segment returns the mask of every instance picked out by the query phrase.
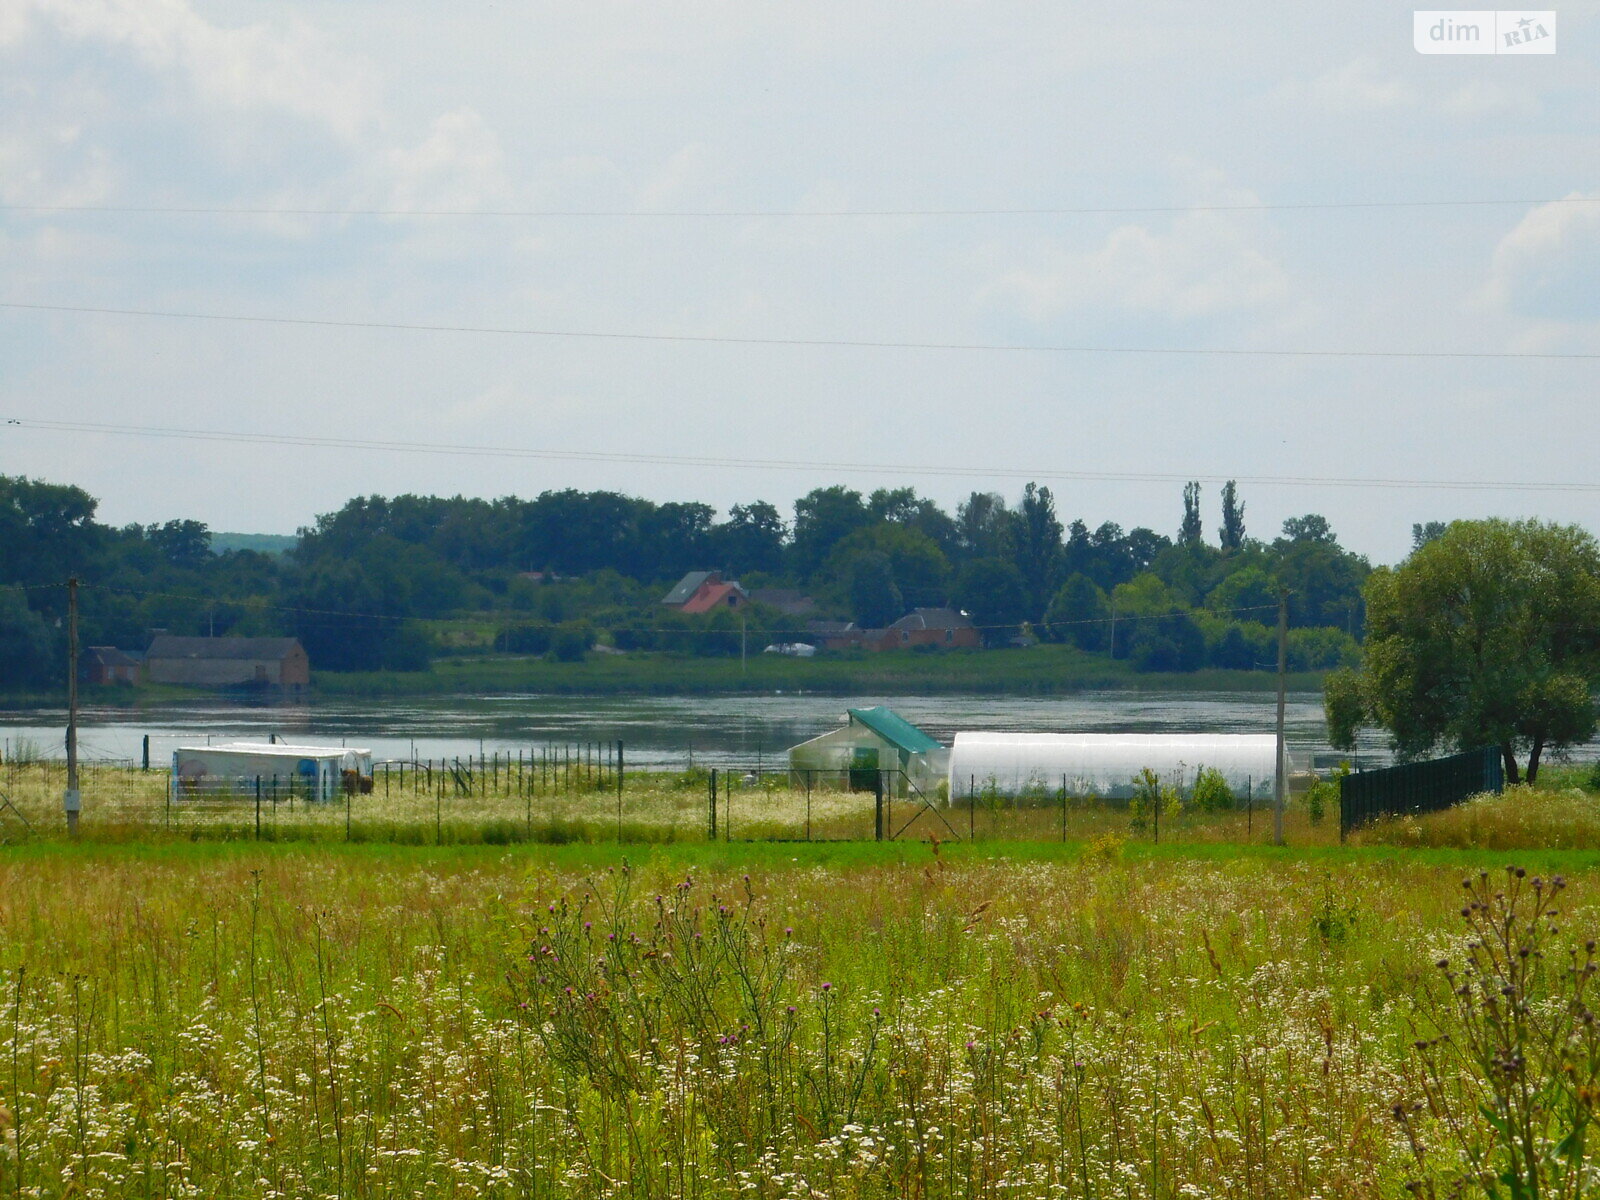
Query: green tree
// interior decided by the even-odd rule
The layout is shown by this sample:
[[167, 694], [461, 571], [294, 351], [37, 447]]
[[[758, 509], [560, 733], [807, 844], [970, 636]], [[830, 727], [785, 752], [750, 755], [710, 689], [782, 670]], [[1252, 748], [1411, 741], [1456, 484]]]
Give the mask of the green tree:
[[0, 678], [13, 686], [40, 686], [65, 683], [66, 661], [64, 651], [58, 654], [57, 641], [46, 621], [30, 608], [22, 592], [11, 588], [0, 588]]
[[1367, 638], [1363, 668], [1330, 675], [1324, 697], [1331, 741], [1340, 748], [1353, 748], [1356, 731], [1365, 724], [1386, 729], [1398, 754], [1415, 758], [1443, 745], [1462, 750], [1485, 745], [1499, 746], [1510, 782], [1519, 782], [1518, 757], [1525, 755], [1527, 781], [1535, 781], [1543, 754], [1583, 742], [1593, 734], [1598, 720], [1591, 690], [1600, 682], [1600, 546], [1582, 528], [1531, 521], [1485, 520], [1453, 523], [1441, 537], [1421, 547], [1400, 567], [1375, 571], [1366, 584]]
[[1018, 563], [1023, 575], [1030, 619], [1038, 619], [1042, 614], [1059, 579], [1063, 556], [1063, 528], [1056, 514], [1053, 495], [1047, 487], [1039, 487], [1030, 481], [1025, 487], [1019, 512], [1020, 541]]
[[[854, 564], [862, 555], [876, 555], [888, 559], [892, 579], [907, 606], [937, 607], [946, 602], [950, 569], [946, 557], [932, 539], [914, 528], [888, 523], [880, 523], [854, 532], [838, 543], [825, 564], [825, 574], [848, 584], [854, 573]], [[904, 612], [903, 608], [889, 619], [896, 619]]]
[[733, 505], [729, 510], [729, 519], [712, 530], [719, 560], [736, 573], [746, 573], [754, 571], [775, 572], [781, 570], [783, 550], [787, 529], [777, 508], [766, 501], [757, 500], [748, 505]]
[[847, 584], [852, 614], [859, 625], [865, 628], [882, 629], [905, 613], [903, 596], [896, 582], [892, 563], [887, 554], [870, 550], [858, 552], [849, 558]]
[[1243, 546], [1245, 538], [1245, 525], [1244, 521], [1245, 505], [1238, 500], [1236, 482], [1228, 479], [1222, 490], [1222, 522], [1219, 534], [1220, 544], [1223, 550], [1237, 550]]
[[802, 578], [808, 577], [820, 568], [836, 545], [854, 531], [872, 523], [872, 518], [859, 492], [836, 485], [828, 488], [817, 488], [795, 501], [792, 552], [795, 573]]
[[1412, 547], [1414, 551], [1442, 536], [1447, 527], [1447, 523], [1439, 521], [1431, 521], [1424, 523], [1412, 523]]
[[955, 601], [980, 629], [986, 645], [1003, 645], [1026, 616], [1026, 589], [1021, 573], [1009, 559], [982, 558], [966, 563], [959, 572], [955, 587]]
[[1040, 631], [1048, 640], [1070, 643], [1085, 651], [1102, 651], [1108, 646], [1110, 607], [1108, 597], [1096, 583], [1080, 572], [1069, 577], [1051, 601]]
[[1183, 495], [1184, 513], [1179, 532], [1178, 540], [1180, 544], [1192, 546], [1197, 545], [1202, 541], [1203, 530], [1199, 507], [1200, 485], [1196, 480], [1185, 484]]

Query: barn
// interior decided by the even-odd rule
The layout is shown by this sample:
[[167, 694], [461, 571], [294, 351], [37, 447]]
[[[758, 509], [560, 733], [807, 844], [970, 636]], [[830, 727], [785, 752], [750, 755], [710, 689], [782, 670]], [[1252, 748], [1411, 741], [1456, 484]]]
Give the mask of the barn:
[[1164, 781], [1186, 793], [1200, 770], [1212, 767], [1221, 773], [1237, 796], [1272, 797], [1276, 772], [1276, 738], [1270, 734], [1079, 734], [995, 732], [957, 732], [948, 755], [948, 796], [958, 798], [984, 793], [1018, 797], [1029, 793], [1056, 794], [1064, 785], [1068, 795], [1126, 799], [1133, 794], [1135, 777], [1148, 767]]
[[272, 688], [294, 691], [310, 686], [310, 667], [306, 652], [297, 638], [191, 637], [160, 635], [153, 639], [145, 657], [145, 672], [147, 681], [202, 687], [241, 687]]

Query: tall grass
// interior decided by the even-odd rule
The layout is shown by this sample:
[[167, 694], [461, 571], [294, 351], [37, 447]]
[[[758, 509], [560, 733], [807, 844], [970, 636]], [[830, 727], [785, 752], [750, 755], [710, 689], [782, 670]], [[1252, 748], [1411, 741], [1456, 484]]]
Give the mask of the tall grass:
[[1522, 848], [1569, 849], [1600, 849], [1600, 798], [1573, 785], [1557, 790], [1514, 785], [1501, 794], [1482, 794], [1441, 812], [1387, 818], [1362, 826], [1350, 835], [1351, 844], [1508, 850]]
[[[792, 866], [693, 868], [664, 849], [584, 875], [554, 868], [560, 852], [474, 852], [456, 865], [445, 854], [261, 847], [28, 850], [0, 855], [0, 1195], [193, 1196], [1092, 1196], [1372, 1197], [1396, 1195], [1416, 1171], [1411, 1135], [1440, 1179], [1462, 1167], [1462, 1150], [1423, 1113], [1404, 1129], [1389, 1112], [1421, 1096], [1415, 1018], [1440, 958], [1459, 957], [1456, 872], [1389, 861], [1324, 868], [1293, 860], [1124, 857], [1111, 843], [1073, 862], [1041, 863], [921, 850], [904, 863], [827, 867], [800, 853]], [[1592, 875], [1575, 879], [1574, 928], [1595, 927]]]
[[[665, 775], [630, 775], [620, 799], [612, 786], [520, 791], [510, 782], [459, 796], [437, 776], [427, 788], [381, 775], [372, 794], [313, 803], [265, 788], [259, 806], [253, 796], [168, 798], [168, 772], [93, 764], [83, 766], [81, 836], [94, 842], [153, 839], [387, 842], [397, 844], [493, 844], [621, 841], [632, 844], [710, 841], [709, 789], [703, 778]], [[1176, 813], [1167, 805], [1158, 821], [1123, 803], [1062, 799], [1046, 791], [1020, 800], [982, 794], [947, 805], [914, 797], [886, 797], [881, 821], [884, 840], [1077, 842], [1119, 836], [1144, 841], [1222, 844], [1270, 841], [1271, 815], [1269, 809], [1210, 811], [1192, 805]], [[737, 777], [719, 785], [715, 832], [721, 841], [874, 840], [879, 824], [872, 793], [795, 785], [785, 774], [747, 785]], [[44, 761], [24, 766], [12, 764], [0, 778], [0, 794], [9, 796], [16, 813], [0, 810], [0, 842], [65, 836], [60, 804], [66, 776], [60, 762]], [[1299, 846], [1337, 841], [1337, 820], [1315, 822], [1298, 799], [1291, 807], [1287, 829]]]

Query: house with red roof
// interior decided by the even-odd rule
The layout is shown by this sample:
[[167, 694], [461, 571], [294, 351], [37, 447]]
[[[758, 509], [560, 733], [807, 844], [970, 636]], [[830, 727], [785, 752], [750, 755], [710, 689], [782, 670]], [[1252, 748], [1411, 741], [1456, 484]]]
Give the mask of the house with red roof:
[[660, 602], [685, 614], [701, 614], [721, 609], [736, 610], [749, 603], [749, 594], [735, 581], [725, 581], [719, 571], [694, 571], [686, 574]]

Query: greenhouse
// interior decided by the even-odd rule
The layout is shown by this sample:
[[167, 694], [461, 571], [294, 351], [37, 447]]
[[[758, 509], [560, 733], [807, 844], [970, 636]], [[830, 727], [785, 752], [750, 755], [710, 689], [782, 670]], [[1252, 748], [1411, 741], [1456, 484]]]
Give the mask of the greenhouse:
[[1056, 796], [1064, 786], [1067, 795], [1125, 799], [1133, 794], [1136, 776], [1147, 768], [1186, 796], [1203, 768], [1220, 772], [1236, 795], [1269, 798], [1274, 793], [1276, 740], [1272, 734], [1073, 734], [993, 732], [957, 732], [949, 756], [949, 797], [958, 799], [974, 795]]
[[944, 779], [947, 750], [922, 730], [887, 707], [848, 710], [846, 724], [796, 746], [789, 751], [790, 768], [797, 783], [869, 791], [877, 787], [879, 772], [885, 772], [882, 782], [896, 796], [914, 791], [931, 796]]

